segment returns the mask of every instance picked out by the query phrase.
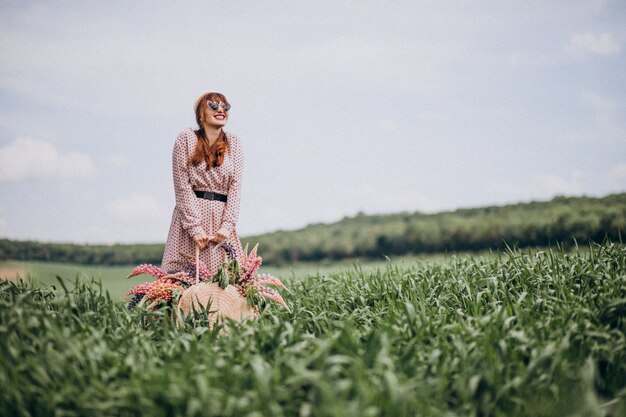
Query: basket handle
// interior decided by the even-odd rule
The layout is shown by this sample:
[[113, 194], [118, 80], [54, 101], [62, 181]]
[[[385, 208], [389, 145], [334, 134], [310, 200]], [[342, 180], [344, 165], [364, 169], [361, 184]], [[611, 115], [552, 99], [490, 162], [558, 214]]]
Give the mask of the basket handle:
[[195, 250], [195, 274], [196, 284], [200, 283], [199, 282], [199, 253], [200, 251], [199, 246], [196, 245]]
[[[195, 283], [198, 284], [199, 282], [199, 257], [200, 249], [198, 245], [196, 245], [195, 248]], [[225, 248], [224, 247], [224, 242], [223, 242], [214, 246], [213, 251], [215, 251], [221, 248], [227, 253]]]

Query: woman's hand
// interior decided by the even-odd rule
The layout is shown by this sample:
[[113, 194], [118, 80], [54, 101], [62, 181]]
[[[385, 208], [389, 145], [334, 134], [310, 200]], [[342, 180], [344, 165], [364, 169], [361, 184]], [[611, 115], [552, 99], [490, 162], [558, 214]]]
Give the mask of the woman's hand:
[[209, 237], [206, 233], [198, 233], [193, 236], [193, 239], [196, 244], [199, 248], [201, 250], [203, 250], [207, 248], [213, 236]]
[[219, 244], [227, 240], [228, 236], [223, 233], [219, 231], [209, 238], [209, 240], [217, 244]]
[[210, 243], [219, 244], [227, 240], [228, 236], [222, 232], [218, 231], [213, 235], [208, 235], [204, 233], [199, 233], [193, 236], [194, 241], [201, 251], [208, 247]]

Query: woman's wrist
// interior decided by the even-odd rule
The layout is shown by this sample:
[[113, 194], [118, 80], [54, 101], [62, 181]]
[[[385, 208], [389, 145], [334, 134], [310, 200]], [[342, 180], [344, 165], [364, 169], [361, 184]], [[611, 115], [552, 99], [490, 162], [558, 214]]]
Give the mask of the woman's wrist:
[[201, 227], [203, 226], [195, 226], [190, 229], [189, 230], [189, 234], [192, 238], [197, 235], [200, 234], [205, 234], [204, 229]]
[[216, 234], [224, 236], [226, 239], [230, 236], [231, 232], [231, 230], [225, 226], [222, 226], [216, 233]]

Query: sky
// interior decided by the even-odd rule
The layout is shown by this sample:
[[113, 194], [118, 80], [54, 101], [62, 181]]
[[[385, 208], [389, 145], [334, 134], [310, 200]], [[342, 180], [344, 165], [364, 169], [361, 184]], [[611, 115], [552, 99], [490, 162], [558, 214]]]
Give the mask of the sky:
[[413, 211], [429, 212], [548, 199], [560, 194], [598, 196], [626, 191], [626, 4], [623, 0], [487, 1], [135, 1], [0, 1], [0, 238], [77, 243], [164, 243], [175, 203], [170, 162], [176, 135], [195, 125], [194, 102], [204, 90], [223, 92], [232, 104], [227, 128], [241, 137], [245, 162], [238, 232], [241, 236], [299, 228], [311, 223], [338, 221], [345, 216]]

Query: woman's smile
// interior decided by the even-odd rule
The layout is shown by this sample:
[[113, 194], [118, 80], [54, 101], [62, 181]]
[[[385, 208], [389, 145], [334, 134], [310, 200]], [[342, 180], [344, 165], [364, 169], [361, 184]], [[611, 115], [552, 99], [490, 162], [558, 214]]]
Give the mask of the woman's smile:
[[217, 111], [211, 109], [207, 106], [205, 110], [204, 117], [205, 122], [207, 126], [211, 126], [215, 128], [221, 128], [227, 123], [228, 119], [228, 114], [221, 109]]

